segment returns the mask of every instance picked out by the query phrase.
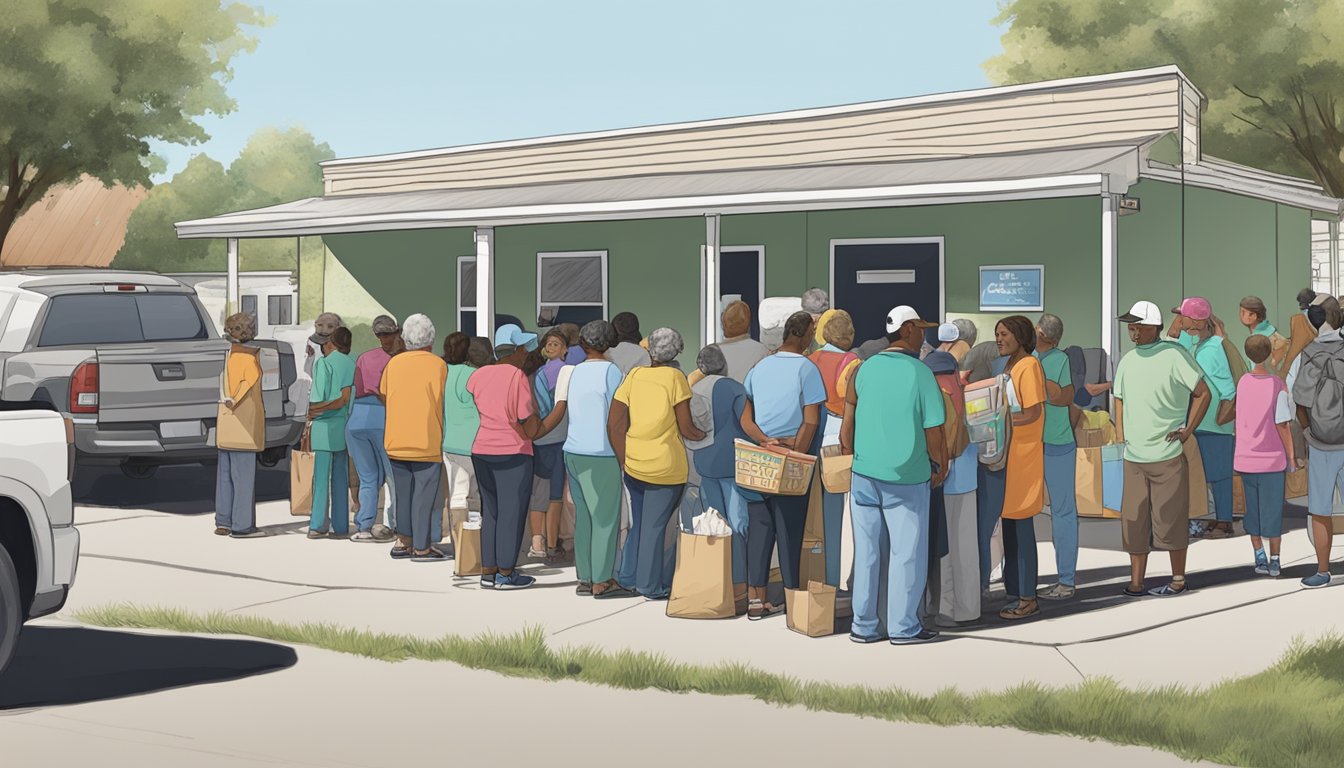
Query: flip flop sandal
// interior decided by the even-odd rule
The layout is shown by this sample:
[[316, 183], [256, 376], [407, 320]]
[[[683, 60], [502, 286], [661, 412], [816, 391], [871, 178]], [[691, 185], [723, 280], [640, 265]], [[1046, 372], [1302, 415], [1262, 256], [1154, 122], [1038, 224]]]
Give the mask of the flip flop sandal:
[[391, 559], [409, 559], [412, 555], [412, 550], [408, 547], [394, 546], [389, 552]]
[[1158, 597], [1173, 597], [1182, 595], [1189, 590], [1189, 586], [1183, 583], [1179, 589], [1173, 587], [1172, 584], [1167, 584], [1157, 588], [1150, 590], [1147, 594]]
[[1132, 590], [1129, 586], [1126, 586], [1123, 591], [1123, 595], [1133, 598], [1141, 598], [1146, 596], [1150, 593], [1146, 590], [1141, 589], [1137, 591]]
[[617, 585], [619, 586], [609, 587], [601, 592], [593, 592], [594, 599], [600, 600], [637, 597], [638, 593], [633, 590]]
[[590, 596], [594, 594], [593, 586], [591, 583], [581, 582], [576, 586], [576, 595], [583, 596]]
[[1019, 601], [1016, 605], [1004, 609], [999, 613], [999, 617], [1004, 620], [1013, 621], [1025, 619], [1040, 613], [1039, 603], [1035, 601]]
[[753, 621], [759, 620], [766, 617], [763, 600], [753, 598], [748, 600], [747, 616], [748, 620]]

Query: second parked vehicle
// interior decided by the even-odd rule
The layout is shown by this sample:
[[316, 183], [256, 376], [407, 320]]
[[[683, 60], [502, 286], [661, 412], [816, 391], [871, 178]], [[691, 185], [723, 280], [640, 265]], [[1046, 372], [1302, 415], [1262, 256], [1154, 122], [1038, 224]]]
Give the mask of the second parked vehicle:
[[[74, 423], [74, 445], [77, 464], [117, 464], [128, 477], [149, 478], [160, 465], [214, 461], [213, 434], [219, 399], [219, 380], [229, 343], [218, 336], [193, 290], [176, 280], [158, 274], [93, 270], [27, 270], [0, 274], [0, 400], [49, 402]], [[298, 438], [304, 426], [287, 394], [297, 375], [291, 347], [273, 340], [258, 340], [262, 355], [267, 447], [260, 461], [274, 466]]]

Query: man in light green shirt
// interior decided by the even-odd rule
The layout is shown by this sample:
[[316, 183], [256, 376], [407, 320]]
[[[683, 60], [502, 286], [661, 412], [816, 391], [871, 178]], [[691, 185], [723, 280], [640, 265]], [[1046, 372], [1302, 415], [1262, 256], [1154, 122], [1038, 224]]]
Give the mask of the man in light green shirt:
[[[322, 346], [323, 356], [315, 362], [308, 414], [310, 447], [314, 454], [314, 484], [308, 538], [348, 538], [349, 514], [348, 476], [349, 464], [345, 434], [353, 400], [355, 362], [349, 356], [353, 336], [347, 327], [338, 327]], [[331, 514], [328, 519], [328, 502]]]
[[[1211, 397], [1200, 368], [1182, 346], [1158, 340], [1163, 328], [1161, 312], [1152, 302], [1140, 301], [1118, 321], [1126, 323], [1135, 349], [1120, 360], [1112, 390], [1116, 401], [1117, 437], [1125, 444], [1122, 513], [1122, 544], [1131, 557], [1131, 583], [1124, 591], [1127, 596], [1138, 597], [1147, 594], [1163, 597], [1181, 595], [1186, 591], [1185, 570], [1188, 542], [1189, 474], [1182, 448], [1208, 410]], [[1154, 547], [1169, 551], [1173, 576], [1171, 583], [1145, 593], [1144, 578], [1149, 554]]]

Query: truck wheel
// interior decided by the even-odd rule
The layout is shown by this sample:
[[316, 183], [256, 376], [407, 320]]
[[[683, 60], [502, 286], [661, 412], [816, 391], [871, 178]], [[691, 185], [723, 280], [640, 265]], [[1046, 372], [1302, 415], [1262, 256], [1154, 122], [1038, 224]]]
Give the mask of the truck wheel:
[[120, 464], [121, 473], [128, 478], [138, 480], [142, 480], [152, 478], [156, 473], [158, 469], [158, 465], [128, 462], [124, 462]]
[[288, 446], [280, 446], [269, 448], [259, 454], [258, 459], [258, 463], [265, 468], [274, 468], [286, 455], [288, 451]]
[[1, 675], [13, 656], [17, 646], [18, 637], [23, 621], [20, 587], [12, 560], [2, 544], [0, 544], [0, 673]]

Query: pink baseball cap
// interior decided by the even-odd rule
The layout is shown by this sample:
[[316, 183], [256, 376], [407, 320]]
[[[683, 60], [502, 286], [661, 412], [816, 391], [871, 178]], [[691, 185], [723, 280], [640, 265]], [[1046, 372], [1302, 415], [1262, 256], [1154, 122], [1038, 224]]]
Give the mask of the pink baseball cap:
[[1172, 312], [1192, 319], [1198, 321], [1206, 320], [1210, 318], [1212, 312], [1210, 303], [1206, 299], [1199, 297], [1187, 297], [1181, 302], [1180, 306], [1172, 310]]

